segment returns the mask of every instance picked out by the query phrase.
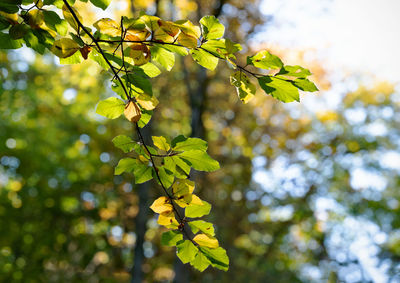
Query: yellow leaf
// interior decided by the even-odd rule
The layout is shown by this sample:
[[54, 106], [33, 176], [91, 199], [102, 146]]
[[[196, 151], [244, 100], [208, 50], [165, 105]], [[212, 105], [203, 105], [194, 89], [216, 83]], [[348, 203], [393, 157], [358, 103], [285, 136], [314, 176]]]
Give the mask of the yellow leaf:
[[127, 119], [132, 122], [135, 123], [139, 121], [141, 117], [141, 111], [137, 104], [135, 102], [131, 101], [125, 106], [124, 114]]
[[56, 40], [50, 50], [53, 53], [60, 58], [66, 58], [73, 55], [74, 53], [80, 49], [80, 47], [78, 43], [77, 43], [73, 40], [69, 38], [61, 38], [63, 39]]
[[18, 24], [18, 15], [17, 13], [13, 14], [6, 13], [2, 11], [0, 11], [0, 16], [4, 17], [6, 20], [13, 24], [13, 25]]
[[119, 25], [113, 20], [109, 18], [102, 18], [94, 23], [93, 25], [97, 30], [103, 34], [109, 35], [112, 36], [120, 36], [121, 34], [121, 30]]
[[201, 246], [206, 247], [213, 248], [217, 248], [219, 245], [218, 240], [213, 237], [208, 236], [204, 234], [198, 234], [192, 239]]
[[167, 197], [163, 196], [164, 197], [160, 197], [153, 202], [153, 203], [150, 207], [154, 212], [162, 214], [163, 213], [168, 213], [173, 211], [173, 209], [172, 205]]
[[138, 94], [136, 97], [137, 102], [139, 103], [141, 107], [147, 110], [152, 110], [157, 106], [159, 102], [157, 98], [153, 96], [147, 95], [149, 94], [141, 93], [143, 94]]
[[157, 223], [164, 226], [168, 228], [177, 228], [179, 225], [178, 221], [176, 219], [173, 211], [167, 213], [163, 213], [159, 215]]

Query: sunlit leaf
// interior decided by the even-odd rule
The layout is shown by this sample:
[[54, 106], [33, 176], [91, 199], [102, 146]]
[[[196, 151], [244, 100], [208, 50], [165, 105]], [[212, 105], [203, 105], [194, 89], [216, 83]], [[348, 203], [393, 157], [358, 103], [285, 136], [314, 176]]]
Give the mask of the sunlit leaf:
[[189, 263], [195, 268], [201, 272], [203, 272], [211, 263], [207, 257], [200, 251], [199, 251], [196, 256], [194, 260]]
[[182, 233], [179, 231], [175, 230], [171, 230], [171, 231], [164, 232], [161, 237], [161, 243], [166, 246], [176, 246], [177, 242], [181, 241], [183, 238]]
[[244, 103], [246, 103], [250, 101], [254, 96], [256, 91], [256, 89], [255, 85], [250, 82], [250, 80], [246, 74], [241, 71], [237, 71], [230, 77], [230, 81], [233, 86], [235, 86], [240, 100]]
[[161, 136], [152, 136], [152, 139], [155, 146], [162, 150], [167, 151], [170, 149], [170, 146], [165, 137]]
[[44, 10], [43, 13], [44, 17], [44, 21], [47, 27], [57, 32], [62, 36], [64, 36], [67, 34], [68, 26], [67, 21], [62, 20], [58, 15], [58, 14], [52, 11], [50, 11]]
[[173, 139], [172, 144], [174, 152], [175, 151], [179, 151], [196, 150], [206, 151], [207, 149], [207, 142], [199, 138], [188, 138], [182, 135], [179, 136]]
[[162, 47], [157, 46], [153, 46], [150, 48], [152, 59], [160, 64], [168, 71], [170, 71], [174, 65], [175, 61], [175, 55], [171, 52], [167, 50]]
[[185, 240], [177, 244], [177, 255], [183, 263], [187, 263], [193, 261], [198, 251], [198, 249], [192, 242], [188, 240]]
[[299, 92], [296, 86], [295, 86], [289, 81], [279, 78], [268, 76], [257, 78], [261, 87], [266, 93], [279, 100], [283, 102], [299, 101]]
[[194, 221], [188, 222], [188, 224], [191, 228], [193, 233], [195, 234], [199, 231], [200, 231], [210, 236], [214, 236], [215, 234], [214, 228], [212, 223], [207, 222], [202, 220], [198, 220]]
[[195, 169], [199, 171], [205, 171], [210, 172], [218, 170], [220, 167], [218, 162], [210, 157], [206, 152], [199, 150], [189, 150], [191, 151], [186, 151], [178, 154], [178, 156], [187, 161], [190, 166]]
[[255, 55], [250, 57], [247, 57], [247, 64], [255, 66], [255, 67], [268, 70], [273, 69], [279, 69], [284, 66], [280, 58], [270, 53], [266, 50], [264, 50], [259, 52]]
[[164, 197], [160, 197], [154, 201], [152, 205], [149, 207], [156, 213], [168, 213], [172, 211], [173, 209], [172, 205], [167, 197], [163, 196]]
[[121, 30], [119, 25], [113, 20], [109, 18], [102, 18], [94, 23], [93, 26], [100, 32], [107, 35], [114, 36], [120, 36], [121, 34]]
[[125, 117], [130, 121], [134, 123], [138, 122], [140, 120], [141, 116], [141, 111], [137, 104], [135, 102], [131, 101], [125, 106], [125, 107], [123, 112]]
[[314, 83], [309, 80], [305, 78], [298, 78], [293, 81], [293, 84], [298, 88], [304, 91], [313, 92], [318, 91], [318, 89], [315, 85]]
[[224, 34], [225, 28], [219, 21], [215, 16], [204, 16], [200, 21], [201, 24], [203, 29], [203, 35], [205, 39], [214, 39], [221, 38]]
[[190, 50], [190, 52], [194, 60], [195, 61], [200, 65], [210, 70], [214, 70], [217, 67], [219, 59], [213, 55], [202, 49], [197, 48], [195, 49]]
[[111, 97], [106, 99], [99, 102], [96, 108], [96, 113], [101, 115], [110, 119], [114, 119], [117, 118], [124, 113], [125, 103], [121, 100], [117, 98], [113, 97]]
[[213, 237], [209, 236], [205, 234], [198, 234], [192, 239], [202, 247], [217, 248], [219, 245], [218, 240]]
[[120, 148], [123, 152], [127, 153], [133, 150], [136, 144], [131, 138], [125, 135], [119, 135], [115, 137], [114, 137], [112, 141], [115, 147]]
[[225, 250], [221, 247], [216, 248], [214, 249], [206, 247], [199, 247], [200, 251], [210, 260], [212, 266], [222, 270], [227, 271], [229, 267], [229, 259], [227, 255]]
[[209, 214], [211, 209], [211, 205], [207, 202], [206, 201], [202, 201], [203, 205], [199, 205], [195, 204], [189, 206], [185, 208], [185, 216], [191, 218], [196, 218], [204, 216]]
[[53, 45], [50, 51], [58, 57], [62, 58], [66, 58], [72, 55], [77, 51], [78, 51], [80, 47], [78, 43], [77, 43], [73, 40], [69, 38], [61, 38], [63, 39], [56, 40]]
[[108, 7], [111, 2], [111, 0], [90, 0], [91, 3], [97, 7], [98, 7], [104, 10]]

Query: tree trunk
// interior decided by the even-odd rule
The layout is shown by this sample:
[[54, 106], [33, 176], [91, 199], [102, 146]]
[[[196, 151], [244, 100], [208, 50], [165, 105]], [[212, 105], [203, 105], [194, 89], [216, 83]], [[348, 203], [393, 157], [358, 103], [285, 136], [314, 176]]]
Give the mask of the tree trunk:
[[[134, 251], [134, 264], [132, 270], [132, 276], [131, 283], [141, 283], [143, 280], [143, 274], [142, 267], [144, 260], [144, 250], [143, 246], [146, 229], [146, 225], [149, 211], [149, 191], [151, 187], [151, 182], [147, 182], [142, 184], [137, 185], [138, 205], [139, 210], [135, 220], [136, 234], [137, 239]], [[142, 132], [146, 143], [148, 143], [151, 135], [151, 124], [149, 124], [143, 128]]]

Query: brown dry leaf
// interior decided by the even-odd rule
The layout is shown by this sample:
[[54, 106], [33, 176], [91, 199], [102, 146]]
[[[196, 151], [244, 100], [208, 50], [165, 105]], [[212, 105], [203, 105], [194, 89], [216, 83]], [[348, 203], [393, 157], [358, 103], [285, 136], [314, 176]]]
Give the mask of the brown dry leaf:
[[131, 101], [125, 106], [124, 114], [127, 119], [132, 122], [135, 123], [139, 121], [141, 117], [141, 111], [137, 104], [135, 102]]
[[80, 47], [80, 51], [84, 59], [87, 60], [88, 56], [89, 52], [90, 54], [91, 48], [92, 47], [85, 45], [87, 46], [85, 46], [81, 48]]

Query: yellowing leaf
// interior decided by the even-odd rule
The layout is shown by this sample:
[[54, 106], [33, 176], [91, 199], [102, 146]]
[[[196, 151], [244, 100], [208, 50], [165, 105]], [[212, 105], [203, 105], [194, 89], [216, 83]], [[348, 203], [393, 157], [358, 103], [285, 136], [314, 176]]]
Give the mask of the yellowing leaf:
[[151, 56], [150, 55], [150, 50], [147, 45], [143, 44], [137, 44], [135, 43], [129, 46], [130, 47], [128, 55], [130, 57], [134, 60], [134, 64], [138, 66], [143, 65], [149, 62]]
[[157, 106], [159, 102], [157, 98], [153, 96], [147, 95], [149, 94], [141, 93], [143, 94], [138, 94], [136, 97], [136, 101], [138, 102], [141, 107], [147, 110], [152, 110]]
[[256, 89], [255, 85], [250, 82], [250, 80], [246, 74], [240, 71], [236, 71], [230, 78], [230, 81], [232, 85], [236, 87], [237, 93], [241, 101], [246, 104], [247, 103], [254, 97], [256, 90]]
[[208, 236], [204, 234], [198, 234], [192, 239], [201, 246], [203, 247], [216, 248], [219, 246], [218, 240], [213, 237]]
[[178, 21], [174, 23], [181, 29], [181, 32], [178, 37], [178, 42], [182, 45], [189, 48], [193, 48], [197, 47], [198, 43], [198, 39], [200, 38], [201, 34], [201, 32], [200, 27], [194, 25], [189, 21]]
[[159, 215], [157, 223], [164, 226], [168, 228], [177, 228], [179, 225], [178, 221], [176, 219], [173, 211], [169, 212], [163, 213]]
[[111, 36], [120, 36], [121, 34], [121, 30], [119, 25], [113, 20], [109, 18], [102, 18], [93, 24], [93, 25], [97, 30], [103, 34], [105, 34]]
[[151, 33], [147, 30], [143, 29], [144, 30], [134, 29], [128, 29], [126, 34], [125, 39], [131, 41], [145, 41], [150, 34]]
[[154, 33], [154, 38], [156, 41], [160, 41], [168, 43], [173, 43], [176, 39], [176, 38], [180, 31], [180, 29], [173, 23], [172, 22], [159, 20], [158, 23], [159, 27]]
[[40, 10], [36, 9], [28, 12], [27, 16], [28, 20], [28, 24], [34, 29], [39, 29], [42, 24], [43, 24], [44, 20], [43, 12]]
[[160, 197], [154, 201], [152, 205], [150, 207], [154, 212], [159, 213], [168, 213], [172, 211], [173, 211], [173, 209], [172, 205], [167, 197], [163, 196], [164, 197]]
[[197, 196], [193, 194], [189, 194], [182, 196], [175, 200], [176, 204], [183, 208], [186, 207], [193, 205], [203, 205], [203, 203], [201, 199]]
[[72, 55], [77, 51], [81, 48], [80, 47], [78, 43], [77, 43], [73, 40], [69, 38], [63, 38], [59, 40], [56, 40], [50, 50], [54, 54], [60, 58], [66, 58]]
[[[63, 5], [62, 9], [64, 18], [69, 24], [71, 26], [77, 31], [78, 29], [78, 24], [77, 24], [75, 19], [72, 14], [69, 10], [67, 6], [65, 5]], [[77, 11], [77, 10], [72, 7], [71, 7], [75, 14], [79, 20], [81, 22], [82, 22], [82, 18], [78, 12]]]
[[170, 146], [167, 141], [165, 137], [159, 136], [161, 137], [155, 136], [153, 136], [152, 139], [155, 146], [162, 150], [167, 151], [170, 149]]
[[127, 119], [132, 122], [135, 123], [139, 121], [141, 117], [141, 111], [137, 104], [135, 102], [131, 101], [125, 106], [124, 114]]
[[175, 183], [174, 183], [172, 187], [173, 194], [176, 198], [177, 197], [183, 196], [188, 194], [192, 194], [193, 191], [195, 187], [195, 183], [194, 182], [187, 179], [177, 179]]

